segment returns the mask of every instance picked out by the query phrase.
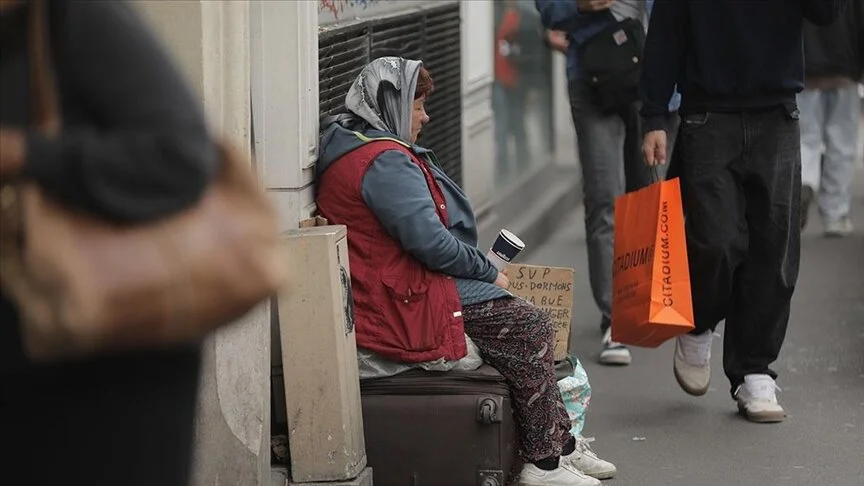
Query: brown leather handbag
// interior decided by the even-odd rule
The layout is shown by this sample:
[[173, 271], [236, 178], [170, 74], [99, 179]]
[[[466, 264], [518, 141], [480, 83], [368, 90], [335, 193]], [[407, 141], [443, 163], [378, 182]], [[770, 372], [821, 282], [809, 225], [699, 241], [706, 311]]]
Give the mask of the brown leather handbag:
[[[124, 349], [164, 347], [200, 339], [218, 327], [239, 318], [278, 290], [283, 281], [284, 267], [279, 258], [276, 214], [252, 172], [248, 158], [222, 144], [219, 175], [194, 207], [156, 222], [134, 225], [117, 225], [67, 207], [41, 190], [36, 184], [25, 181], [3, 187], [0, 208], [0, 285], [4, 294], [13, 300], [19, 309], [25, 350], [32, 361], [71, 359]], [[60, 131], [60, 112], [47, 39], [45, 4], [40, 0], [31, 0], [30, 55], [33, 110], [38, 129], [50, 134]]]

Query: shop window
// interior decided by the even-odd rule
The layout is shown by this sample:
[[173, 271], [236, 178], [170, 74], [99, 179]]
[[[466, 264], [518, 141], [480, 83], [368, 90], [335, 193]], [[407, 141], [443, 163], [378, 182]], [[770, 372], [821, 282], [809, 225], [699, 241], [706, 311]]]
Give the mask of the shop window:
[[493, 89], [493, 109], [495, 114], [496, 136], [496, 185], [502, 189], [518, 183], [541, 166], [551, 162], [554, 150], [552, 95], [552, 61], [551, 52], [544, 42], [541, 21], [532, 0], [508, 0], [495, 2], [495, 83]]

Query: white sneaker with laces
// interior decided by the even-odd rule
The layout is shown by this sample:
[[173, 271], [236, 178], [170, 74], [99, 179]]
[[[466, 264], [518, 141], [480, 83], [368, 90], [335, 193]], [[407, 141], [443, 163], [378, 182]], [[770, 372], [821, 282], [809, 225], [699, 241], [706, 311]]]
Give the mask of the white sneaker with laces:
[[745, 376], [745, 382], [739, 386], [735, 393], [739, 411], [744, 414], [749, 421], [760, 423], [773, 423], [782, 422], [786, 416], [784, 409], [778, 403], [775, 392], [780, 390], [771, 376], [764, 374], [751, 374]]
[[585, 474], [597, 479], [609, 479], [615, 476], [617, 469], [615, 465], [609, 462], [599, 458], [589, 445], [594, 439], [592, 438], [576, 438], [576, 450], [568, 456], [562, 456], [562, 461], [568, 461], [571, 465]]
[[687, 393], [694, 396], [701, 396], [708, 392], [710, 381], [710, 355], [713, 336], [713, 331], [707, 331], [700, 335], [687, 334], [679, 336], [676, 340], [673, 368], [676, 379], [683, 390]]
[[534, 465], [529, 463], [524, 466], [521, 472], [519, 482], [520, 486], [601, 486], [601, 481], [584, 474], [574, 467], [567, 461], [561, 459], [559, 467], [554, 470], [550, 471], [543, 470]]
[[611, 328], [608, 328], [605, 333], [602, 342], [602, 349], [599, 358], [600, 364], [607, 365], [614, 365], [625, 366], [630, 364], [632, 360], [631, 353], [627, 347], [619, 343], [612, 341], [611, 336]]

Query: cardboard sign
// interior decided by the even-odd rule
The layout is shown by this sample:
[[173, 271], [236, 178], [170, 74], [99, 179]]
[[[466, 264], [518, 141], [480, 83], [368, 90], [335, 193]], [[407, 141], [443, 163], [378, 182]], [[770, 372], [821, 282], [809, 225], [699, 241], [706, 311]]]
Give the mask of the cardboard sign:
[[567, 357], [569, 350], [569, 342], [572, 318], [574, 270], [570, 268], [553, 267], [517, 264], [510, 264], [507, 270], [507, 275], [510, 281], [509, 291], [546, 311], [551, 315], [555, 330], [555, 340], [554, 355], [556, 361], [561, 361]]

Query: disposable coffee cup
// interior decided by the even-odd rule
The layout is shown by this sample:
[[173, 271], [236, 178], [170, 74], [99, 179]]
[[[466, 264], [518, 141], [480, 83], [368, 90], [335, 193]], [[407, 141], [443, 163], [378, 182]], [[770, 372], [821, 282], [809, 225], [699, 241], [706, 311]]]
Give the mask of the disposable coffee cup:
[[524, 242], [511, 232], [503, 228], [499, 234], [488, 253], [487, 257], [499, 271], [503, 270], [508, 264], [512, 262], [525, 247]]

